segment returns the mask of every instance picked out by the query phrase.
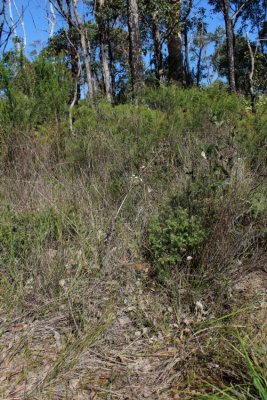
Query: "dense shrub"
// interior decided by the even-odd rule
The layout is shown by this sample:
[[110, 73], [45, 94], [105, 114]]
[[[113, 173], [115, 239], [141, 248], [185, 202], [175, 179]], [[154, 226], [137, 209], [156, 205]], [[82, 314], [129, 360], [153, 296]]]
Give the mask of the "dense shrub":
[[242, 110], [242, 100], [237, 96], [230, 96], [224, 88], [215, 85], [201, 90], [197, 88], [181, 90], [174, 86], [164, 87], [154, 91], [147, 89], [142, 96], [140, 101], [147, 104], [153, 109], [157, 109], [176, 116], [178, 111], [180, 112], [181, 121], [185, 129], [200, 127], [204, 122], [209, 120], [219, 127], [230, 122], [233, 124], [239, 119], [240, 113]]
[[173, 267], [178, 267], [185, 260], [186, 256], [193, 257], [196, 253], [205, 236], [200, 222], [198, 218], [194, 216], [190, 216], [188, 210], [180, 207], [172, 207], [171, 204], [167, 204], [160, 213], [152, 218], [148, 227], [148, 248], [155, 270], [160, 276], [168, 273], [169, 270]]
[[4, 121], [8, 122], [8, 126], [19, 129], [26, 129], [35, 128], [48, 121], [56, 123], [65, 118], [70, 97], [71, 87], [70, 75], [63, 63], [59, 59], [55, 59], [53, 63], [49, 62], [40, 56], [31, 63], [25, 61], [22, 67], [19, 63], [13, 65], [8, 58], [4, 61], [0, 61], [0, 71], [1, 79], [0, 86], [1, 92], [0, 121]]

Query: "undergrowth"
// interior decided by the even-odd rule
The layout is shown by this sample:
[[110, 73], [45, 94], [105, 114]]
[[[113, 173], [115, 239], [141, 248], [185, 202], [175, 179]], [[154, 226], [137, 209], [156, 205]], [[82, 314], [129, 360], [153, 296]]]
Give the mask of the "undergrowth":
[[[37, 378], [28, 392], [37, 394], [37, 399], [51, 398], [61, 391], [61, 398], [75, 398], [76, 394], [97, 387], [102, 398], [126, 397], [126, 391], [133, 390], [135, 398], [145, 397], [141, 371], [145, 371], [151, 399], [159, 398], [159, 394], [182, 391], [185, 385], [193, 390], [183, 398], [194, 398], [195, 394], [213, 399], [266, 399], [266, 380], [263, 363], [256, 358], [251, 346], [242, 341], [230, 340], [226, 361], [223, 344], [217, 341], [217, 331], [208, 324], [203, 328], [204, 336], [196, 333], [196, 327], [203, 322], [216, 320], [226, 329], [230, 319], [219, 319], [250, 303], [264, 305], [263, 293], [266, 262], [266, 100], [263, 95], [253, 116], [248, 110], [246, 100], [240, 96], [230, 95], [220, 87], [184, 90], [166, 86], [157, 90], [145, 89], [134, 104], [111, 105], [101, 101], [93, 106], [84, 100], [73, 109], [73, 131], [69, 132], [68, 113], [67, 79], [51, 100], [49, 67], [37, 64], [33, 67], [34, 80], [24, 82], [30, 94], [26, 100], [19, 76], [8, 88], [9, 92], [0, 99], [1, 140], [0, 243], [1, 349], [5, 351], [9, 335], [23, 321], [27, 331], [12, 354], [14, 361], [25, 348], [25, 369], [17, 384]], [[39, 370], [43, 368], [38, 347], [42, 343], [58, 355], [49, 358], [47, 373], [40, 383]], [[265, 325], [261, 316], [251, 328], [251, 316], [241, 324], [254, 338]], [[203, 384], [217, 353], [221, 354], [220, 369], [213, 367], [209, 385]], [[103, 363], [105, 371], [97, 382], [91, 383]], [[236, 356], [243, 360], [242, 375], [237, 369]], [[127, 369], [131, 377], [132, 384], [121, 379]], [[145, 356], [157, 357], [157, 364], [149, 364]], [[108, 312], [107, 323], [102, 319], [111, 303], [112, 311]], [[112, 365], [117, 371], [107, 377]], [[144, 366], [137, 362], [141, 354]], [[41, 95], [42, 103], [36, 103]]]

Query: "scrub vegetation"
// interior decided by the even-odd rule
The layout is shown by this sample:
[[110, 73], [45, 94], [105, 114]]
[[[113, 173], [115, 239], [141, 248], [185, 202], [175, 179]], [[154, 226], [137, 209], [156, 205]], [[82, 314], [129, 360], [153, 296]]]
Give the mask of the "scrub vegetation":
[[69, 132], [68, 115], [63, 106], [64, 91], [56, 94], [50, 103], [49, 77], [42, 85], [44, 106], [38, 110], [38, 97], [25, 98], [14, 88], [12, 100], [1, 100], [1, 176], [1, 278], [0, 282], [1, 312], [2, 398], [89, 398], [124, 398], [130, 394], [134, 398], [157, 398], [266, 399], [266, 212], [266, 100], [263, 95], [257, 106], [257, 113], [252, 115], [243, 96], [227, 94], [226, 90], [216, 86], [201, 90], [170, 87], [155, 90], [145, 89], [138, 99], [138, 104], [127, 103], [113, 107], [103, 100], [93, 107], [82, 101], [74, 110], [73, 132]]
[[[50, 24], [60, 16], [62, 25], [58, 31], [52, 23], [48, 45], [37, 54], [29, 55], [8, 14], [16, 2], [4, 1], [0, 12], [0, 295], [0, 398], [38, 400], [112, 400], [174, 400], [180, 399], [267, 400], [266, 296], [267, 286], [267, 122], [265, 21], [263, 2], [209, 1], [209, 7], [216, 13], [223, 13], [227, 29], [208, 34], [204, 8], [196, 11], [194, 2], [156, 1], [96, 1], [93, 9], [91, 2], [84, 1], [84, 9], [75, 1], [54, 1], [50, 0]], [[250, 40], [240, 30], [233, 43], [237, 19], [259, 33], [259, 42]], [[203, 55], [212, 41], [215, 48], [209, 60]], [[216, 71], [217, 79], [209, 80], [209, 62]], [[154, 57], [146, 70], [147, 54]], [[163, 43], [169, 54], [166, 58], [162, 52]], [[238, 2], [238, 9], [234, 15], [229, 15]], [[193, 34], [190, 46], [186, 40]]]

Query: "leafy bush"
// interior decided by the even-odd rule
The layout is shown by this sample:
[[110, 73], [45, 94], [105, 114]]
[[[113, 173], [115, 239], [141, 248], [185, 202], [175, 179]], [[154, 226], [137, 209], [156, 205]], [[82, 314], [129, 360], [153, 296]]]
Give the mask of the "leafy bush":
[[168, 204], [159, 215], [153, 217], [150, 222], [148, 229], [148, 247], [156, 272], [160, 275], [167, 273], [170, 268], [179, 266], [187, 255], [196, 254], [197, 250], [204, 238], [204, 232], [197, 217], [189, 215], [188, 209], [179, 207], [175, 208]]
[[26, 60], [22, 67], [19, 63], [14, 65], [7, 59], [4, 63], [1, 59], [0, 66], [0, 75], [2, 78], [0, 82], [1, 97], [0, 114], [0, 122], [4, 119], [16, 128], [22, 129], [41, 126], [45, 121], [53, 121], [54, 124], [60, 122], [67, 114], [71, 90], [71, 86], [70, 75], [60, 59], [55, 60], [51, 63], [40, 56], [31, 63]]
[[166, 112], [174, 118], [179, 120], [181, 127], [180, 131], [195, 128], [199, 128], [208, 121], [212, 122], [216, 127], [220, 127], [226, 124], [235, 124], [235, 121], [238, 120], [242, 107], [242, 103], [239, 97], [235, 95], [229, 96], [226, 90], [217, 85], [214, 85], [202, 90], [195, 88], [188, 90], [182, 90], [174, 86], [162, 87], [156, 91], [147, 89], [139, 101], [147, 103], [150, 108], [159, 110]]

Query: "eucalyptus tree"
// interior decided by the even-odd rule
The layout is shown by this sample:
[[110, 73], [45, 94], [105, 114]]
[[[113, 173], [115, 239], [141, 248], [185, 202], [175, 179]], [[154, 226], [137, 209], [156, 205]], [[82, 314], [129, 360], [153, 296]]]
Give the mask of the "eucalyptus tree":
[[153, 53], [152, 62], [155, 67], [155, 78], [159, 84], [163, 82], [164, 78], [164, 61], [163, 52], [164, 34], [166, 29], [165, 18], [165, 0], [139, 0], [140, 18], [142, 23], [143, 33], [149, 43], [151, 42], [151, 46], [148, 50]]
[[261, 47], [261, 51], [264, 52], [267, 44], [267, 0], [257, 0], [259, 1], [254, 0], [249, 2], [244, 11], [242, 15], [243, 23], [247, 32], [249, 27], [250, 27], [254, 34], [253, 36], [256, 36], [259, 42], [259, 46]]
[[231, 93], [236, 91], [235, 63], [234, 49], [235, 45], [235, 28], [239, 19], [245, 16], [247, 10], [254, 5], [258, 4], [258, 0], [209, 0], [209, 3], [214, 6], [214, 11], [223, 15], [225, 26], [227, 49], [228, 78]]
[[166, 11], [167, 36], [168, 58], [168, 78], [179, 86], [183, 85], [184, 78], [183, 57], [182, 39], [181, 24], [182, 0], [166, 0]]
[[137, 92], [141, 87], [143, 82], [144, 76], [144, 72], [142, 56], [142, 50], [140, 33], [139, 24], [139, 10], [137, 0], [127, 0], [127, 13], [128, 19], [129, 41], [129, 60], [131, 76], [131, 84], [133, 93]]
[[[254, 102], [256, 94], [267, 92], [267, 59], [266, 54], [263, 53], [257, 41], [252, 41], [248, 36], [246, 37], [240, 35], [236, 35], [235, 40], [234, 56], [236, 61], [235, 71], [236, 85], [237, 90], [242, 93], [251, 97]], [[227, 44], [225, 39], [223, 42], [218, 44], [215, 49], [215, 53], [213, 55], [213, 61], [219, 76], [226, 77], [228, 72]], [[252, 86], [253, 88], [253, 94], [252, 91]]]
[[152, 34], [154, 46], [155, 70], [156, 68], [156, 78], [160, 84], [161, 83], [163, 82], [164, 72], [164, 64], [162, 48], [162, 40], [160, 31], [159, 26], [160, 22], [159, 21], [159, 11], [155, 10], [151, 15], [152, 23]]
[[211, 42], [211, 38], [207, 31], [207, 25], [203, 19], [197, 18], [198, 19], [192, 22], [194, 23], [193, 30], [193, 38], [191, 48], [192, 58], [191, 58], [195, 65], [193, 73], [197, 87], [199, 87], [202, 79], [207, 77], [206, 69], [207, 69], [205, 56], [205, 52], [209, 43]]
[[100, 52], [101, 67], [102, 71], [105, 95], [108, 101], [112, 102], [112, 92], [110, 71], [108, 59], [108, 33], [109, 33], [106, 15], [107, 5], [106, 0], [95, 0], [95, 15], [98, 28], [98, 32]]
[[[181, 21], [182, 33], [184, 41], [184, 74], [185, 82], [186, 86], [191, 86], [193, 82], [192, 73], [190, 65], [190, 58], [189, 56], [190, 48], [189, 37], [188, 39], [190, 29], [192, 29], [193, 25], [193, 19], [190, 15], [193, 7], [193, 0], [184, 0], [183, 3]], [[204, 19], [204, 12], [203, 14], [203, 21]]]
[[87, 83], [88, 87], [88, 97], [90, 100], [94, 100], [94, 90], [92, 73], [91, 64], [89, 59], [89, 55], [90, 43], [87, 37], [85, 24], [82, 16], [80, 16], [77, 3], [77, 0], [49, 0], [52, 2], [56, 9], [64, 19], [68, 25], [69, 29], [74, 29], [79, 35], [81, 46], [84, 63]]
[[[25, 2], [21, 1], [20, 8], [15, 0], [1, 0], [0, 3], [0, 50], [1, 48], [5, 49], [11, 37], [16, 45], [16, 50], [19, 55], [23, 55], [26, 44], [26, 35], [24, 19], [24, 3]], [[20, 26], [20, 32], [17, 31]]]
[[[188, 31], [187, 30], [189, 16], [192, 6], [192, 0], [140, 0], [140, 4], [142, 5], [142, 19], [145, 20], [150, 29], [153, 43], [155, 69], [156, 73], [156, 77], [159, 82], [163, 82], [164, 72], [164, 66], [163, 47], [166, 46], [168, 50], [168, 57], [167, 74], [168, 80], [181, 86], [184, 82], [183, 43], [183, 33]], [[189, 71], [189, 57], [186, 57], [187, 66]]]
[[0, 7], [0, 49], [3, 43], [4, 28], [6, 23], [6, 14], [7, 2], [6, 0], [2, 0], [2, 5]]
[[76, 105], [80, 99], [81, 95], [81, 72], [80, 49], [80, 36], [77, 31], [72, 26], [67, 30], [63, 27], [50, 37], [47, 46], [43, 49], [41, 53], [49, 59], [54, 59], [60, 57], [66, 66], [71, 72], [72, 80], [75, 84], [73, 88], [72, 98], [76, 97], [75, 98]]
[[235, 73], [234, 49], [234, 38], [233, 21], [230, 15], [230, 4], [229, 0], [223, 0], [222, 3], [223, 16], [224, 16], [226, 32], [227, 48], [228, 70], [228, 76], [230, 88], [231, 92], [235, 92], [236, 88]]

